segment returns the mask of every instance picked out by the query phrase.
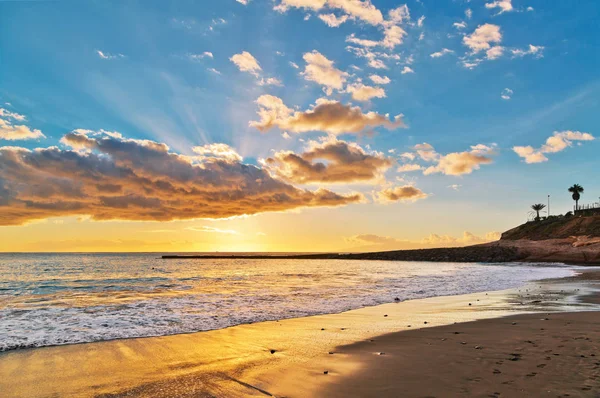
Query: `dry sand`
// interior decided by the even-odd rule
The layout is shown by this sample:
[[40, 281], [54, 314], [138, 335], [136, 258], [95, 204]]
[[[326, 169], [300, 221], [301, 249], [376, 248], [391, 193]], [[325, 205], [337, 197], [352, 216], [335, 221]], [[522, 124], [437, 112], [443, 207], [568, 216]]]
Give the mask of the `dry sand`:
[[[388, 304], [336, 314], [238, 326], [226, 329], [182, 335], [114, 341], [8, 352], [0, 355], [0, 395], [10, 397], [128, 396], [157, 397], [207, 397], [280, 396], [295, 397], [404, 396], [408, 397], [489, 396], [495, 392], [506, 396], [600, 396], [600, 388], [596, 380], [599, 368], [600, 314], [593, 312], [559, 314], [554, 311], [594, 309], [591, 305], [578, 303], [575, 294], [591, 295], [597, 281], [597, 274], [588, 274], [584, 277], [529, 285], [527, 289], [436, 298]], [[520, 315], [515, 319], [497, 317], [533, 311], [542, 313]]]

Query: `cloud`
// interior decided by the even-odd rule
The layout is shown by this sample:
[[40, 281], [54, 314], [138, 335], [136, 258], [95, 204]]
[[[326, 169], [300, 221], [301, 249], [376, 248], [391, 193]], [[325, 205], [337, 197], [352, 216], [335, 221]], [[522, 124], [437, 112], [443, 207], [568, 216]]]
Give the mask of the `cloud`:
[[221, 72], [214, 68], [208, 68], [207, 70], [215, 74], [220, 75], [221, 75]]
[[424, 15], [420, 17], [417, 21], [417, 26], [419, 27], [423, 27], [424, 19], [425, 21], [426, 17]]
[[348, 85], [346, 91], [352, 94], [352, 99], [359, 101], [368, 101], [373, 98], [383, 98], [387, 96], [384, 89], [380, 87], [367, 86], [361, 83], [357, 83], [352, 85]]
[[493, 147], [489, 147], [481, 144], [474, 146], [472, 146], [470, 151], [450, 153], [439, 157], [437, 161], [437, 165], [428, 167], [424, 172], [425, 175], [440, 173], [447, 175], [456, 176], [471, 174], [474, 170], [478, 170], [481, 165], [493, 163], [493, 160], [488, 156], [494, 153]]
[[416, 155], [413, 153], [409, 152], [405, 152], [405, 153], [400, 154], [400, 156], [402, 159], [406, 159], [412, 161], [416, 158]]
[[375, 74], [371, 74], [369, 77], [375, 84], [384, 85], [388, 84], [392, 81], [386, 76], [380, 76]]
[[448, 188], [450, 188], [456, 191], [459, 191], [462, 185], [456, 184], [451, 184], [453, 185], [449, 185]]
[[384, 37], [379, 41], [367, 39], [362, 39], [357, 37], [354, 33], [346, 37], [346, 42], [369, 48], [374, 47], [380, 46], [388, 49], [392, 49], [398, 45], [402, 44], [404, 38], [407, 34], [405, 30], [399, 26], [395, 25], [389, 25], [384, 28]]
[[247, 72], [253, 75], [258, 78], [259, 73], [262, 69], [256, 58], [247, 51], [243, 51], [242, 53], [233, 55], [230, 59], [231, 63], [232, 62], [238, 67], [240, 71]]
[[321, 85], [325, 86], [327, 92], [330, 95], [333, 89], [341, 90], [346, 80], [348, 74], [334, 67], [334, 62], [328, 59], [316, 50], [311, 51], [313, 52], [303, 54], [303, 58], [306, 63], [305, 69], [302, 74], [306, 80], [315, 82]]
[[210, 58], [213, 59], [214, 57], [213, 53], [211, 52], [205, 51], [205, 52], [197, 54], [189, 53], [186, 54], [185, 57], [193, 61], [198, 61], [206, 58]]
[[230, 162], [241, 162], [243, 159], [233, 148], [226, 144], [220, 143], [214, 143], [212, 144], [207, 144], [203, 146], [197, 146], [192, 148], [193, 152], [200, 156], [200, 159], [204, 160], [209, 159], [223, 159]]
[[40, 130], [31, 128], [23, 124], [15, 124], [15, 122], [25, 122], [26, 117], [17, 113], [9, 111], [3, 108], [0, 108], [0, 139], [12, 141], [17, 140], [24, 140], [44, 138], [46, 137]]
[[381, 42], [381, 46], [389, 49], [393, 49], [394, 47], [403, 43], [403, 39], [407, 34], [405, 30], [399, 26], [395, 25], [392, 25], [385, 28], [384, 33], [384, 37]]
[[102, 59], [109, 60], [122, 58], [126, 57], [122, 54], [111, 54], [100, 50], [96, 50], [97, 55]]
[[[435, 150], [431, 144], [425, 143], [421, 143], [423, 144], [418, 144], [414, 146], [415, 151], [418, 157], [427, 162], [430, 162], [438, 160], [440, 156]], [[403, 154], [404, 158], [409, 156]], [[413, 158], [414, 160], [414, 153]]]
[[369, 66], [375, 69], [388, 69], [384, 62], [380, 60], [375, 59], [371, 59], [368, 63]]
[[463, 44], [470, 48], [474, 54], [483, 51], [491, 49], [491, 43], [499, 43], [502, 39], [502, 35], [500, 31], [500, 27], [496, 25], [486, 23], [486, 24], [478, 26], [472, 34], [463, 37]]
[[444, 56], [444, 55], [454, 53], [454, 51], [446, 48], [443, 48], [441, 51], [430, 54], [430, 57], [433, 58], [438, 58]]
[[509, 100], [511, 99], [513, 94], [513, 90], [509, 89], [510, 88], [506, 88], [502, 91], [501, 95], [501, 98], [505, 100]]
[[420, 165], [416, 164], [405, 164], [398, 167], [397, 172], [409, 172], [422, 170], [424, 168]]
[[0, 225], [19, 225], [33, 220], [64, 216], [88, 216], [95, 220], [145, 220], [162, 221], [201, 218], [220, 218], [319, 206], [336, 206], [360, 202], [364, 198], [359, 194], [341, 195], [322, 189], [311, 191], [300, 189], [271, 177], [266, 170], [242, 163], [233, 157], [228, 147], [211, 146], [199, 151], [201, 156], [188, 156], [172, 152], [166, 144], [147, 140], [126, 139], [117, 133], [95, 132], [81, 130], [64, 135], [60, 143], [73, 149], [62, 149], [56, 146], [31, 150], [18, 147], [0, 147]]
[[261, 78], [258, 82], [259, 85], [262, 86], [269, 86], [271, 85], [276, 86], [283, 86], [282, 82], [278, 79], [273, 77], [268, 77], [270, 78]]
[[379, 41], [364, 39], [357, 38], [353, 32], [352, 34], [346, 37], [346, 42], [354, 44], [365, 47], [375, 47], [381, 44], [380, 43]]
[[488, 3], [485, 4], [485, 7], [489, 9], [499, 8], [500, 9], [499, 14], [506, 12], [509, 12], [514, 10], [513, 6], [512, 5], [512, 0], [498, 0], [500, 1], [495, 1]]
[[407, 66], [404, 66], [403, 71], [402, 69], [401, 74], [415, 73], [413, 69]]
[[250, 126], [264, 132], [276, 127], [283, 130], [299, 133], [314, 131], [322, 131], [330, 134], [359, 133], [367, 132], [378, 127], [383, 127], [391, 130], [401, 127], [406, 127], [403, 122], [401, 114], [397, 115], [394, 120], [390, 120], [388, 115], [383, 115], [373, 112], [363, 113], [359, 107], [353, 107], [349, 105], [344, 105], [339, 102], [320, 99], [307, 111], [295, 111], [287, 107], [280, 98], [269, 95], [261, 95], [256, 102], [259, 106], [258, 114], [261, 120], [250, 122]]
[[457, 22], [453, 23], [453, 26], [457, 29], [465, 29], [467, 26], [467, 24], [463, 21], [459, 22]]
[[547, 139], [545, 144], [538, 149], [536, 149], [531, 146], [517, 146], [513, 147], [513, 151], [520, 157], [524, 159], [525, 163], [529, 164], [546, 162], [548, 159], [545, 154], [555, 153], [560, 152], [567, 148], [572, 146], [574, 141], [582, 142], [583, 141], [591, 141], [596, 140], [594, 136], [588, 133], [576, 131], [563, 131], [559, 132], [554, 132], [552, 136]]
[[319, 11], [326, 8], [339, 10], [347, 14], [348, 18], [361, 20], [372, 25], [380, 25], [383, 21], [383, 14], [368, 0], [284, 0], [280, 0], [279, 4], [275, 5], [274, 9], [280, 12], [284, 12], [291, 8], [295, 8], [306, 9], [314, 11]]
[[329, 27], [338, 27], [342, 24], [347, 21], [348, 17], [347, 15], [342, 15], [344, 16], [338, 17], [332, 13], [328, 14], [320, 14], [319, 17], [322, 21], [326, 23]]
[[404, 185], [391, 188], [387, 188], [380, 191], [376, 193], [376, 200], [381, 203], [387, 203], [400, 201], [403, 202], [414, 202], [423, 199], [427, 198], [429, 195], [425, 193], [418, 188], [411, 185]]
[[285, 12], [290, 8], [301, 8], [315, 10], [319, 10], [323, 8], [328, 0], [281, 0], [279, 5], [275, 5], [274, 9], [281, 12]]
[[482, 164], [489, 164], [493, 162], [489, 156], [495, 153], [495, 145], [490, 146], [479, 144], [471, 147], [471, 151], [457, 152], [444, 155], [437, 153], [433, 146], [427, 143], [419, 144], [414, 147], [417, 156], [424, 161], [436, 164], [425, 168], [423, 174], [428, 175], [436, 173], [441, 173], [447, 175], [457, 176], [471, 173], [475, 170], [478, 170]]
[[374, 234], [363, 234], [345, 238], [347, 243], [357, 246], [360, 251], [374, 251], [395, 250], [418, 249], [441, 247], [460, 247], [468, 245], [480, 244], [498, 240], [501, 234], [498, 232], [488, 232], [482, 237], [474, 235], [472, 232], [465, 231], [461, 237], [456, 237], [445, 235], [432, 234], [420, 240], [404, 240], [386, 236], [382, 236]]
[[504, 47], [500, 46], [494, 46], [492, 47], [486, 51], [486, 58], [489, 60], [494, 60], [499, 58], [503, 55], [504, 49]]
[[273, 157], [261, 160], [261, 164], [276, 177], [287, 181], [301, 184], [314, 183], [340, 183], [369, 182], [383, 178], [383, 173], [391, 167], [394, 162], [377, 151], [367, 152], [357, 144], [339, 140], [331, 137], [320, 142], [310, 141], [305, 151], [299, 154], [289, 151], [276, 152]]
[[383, 14], [372, 4], [370, 0], [328, 0], [327, 3], [330, 8], [336, 8], [341, 10], [353, 18], [359, 19], [372, 25], [380, 25], [383, 21]]
[[247, 5], [250, 1], [251, 0], [235, 0], [239, 3], [244, 4], [242, 5]]
[[468, 18], [466, 19], [471, 19], [472, 17], [472, 10], [469, 8], [465, 10], [465, 16]]
[[537, 58], [542, 58], [543, 56], [543, 50], [546, 48], [542, 46], [535, 46], [530, 44], [526, 50], [520, 49], [515, 49], [511, 50], [513, 57], [524, 57], [527, 55], [531, 55]]

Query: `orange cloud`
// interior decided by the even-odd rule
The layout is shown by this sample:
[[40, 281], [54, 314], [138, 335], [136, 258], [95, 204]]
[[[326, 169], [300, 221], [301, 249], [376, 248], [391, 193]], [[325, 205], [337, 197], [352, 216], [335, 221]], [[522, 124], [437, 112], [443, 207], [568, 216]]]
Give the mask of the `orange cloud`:
[[386, 188], [381, 191], [376, 193], [376, 198], [378, 201], [383, 203], [400, 201], [403, 202], [414, 202], [418, 200], [427, 198], [429, 195], [425, 193], [421, 190], [411, 185], [404, 185], [391, 188]]
[[258, 112], [260, 121], [250, 121], [250, 126], [264, 132], [276, 127], [280, 129], [298, 133], [317, 131], [321, 131], [332, 134], [355, 133], [367, 132], [377, 127], [383, 127], [391, 130], [401, 127], [406, 127], [402, 120], [403, 114], [396, 115], [394, 120], [390, 120], [388, 115], [382, 115], [375, 112], [363, 113], [359, 107], [353, 107], [349, 105], [344, 105], [339, 102], [322, 99], [317, 100], [315, 105], [311, 109], [304, 111], [294, 111], [286, 106], [280, 98], [270, 95], [261, 95], [256, 102], [260, 108]]
[[167, 145], [153, 141], [127, 139], [116, 133], [97, 133], [81, 130], [64, 135], [61, 142], [74, 149], [61, 149], [57, 147], [40, 148], [33, 150], [17, 147], [0, 147], [0, 225], [18, 225], [33, 220], [59, 216], [76, 215], [89, 216], [95, 220], [146, 220], [161, 221], [200, 218], [219, 218], [316, 206], [336, 206], [363, 201], [361, 194], [340, 195], [325, 189], [313, 191], [300, 189], [271, 177], [267, 171], [257, 167], [241, 163], [241, 158], [228, 147], [216, 145], [196, 148], [197, 156], [188, 156], [172, 152]]
[[[274, 156], [263, 160], [262, 164], [275, 176], [296, 183], [330, 183], [372, 181], [381, 177], [384, 172], [392, 166], [393, 161], [382, 154], [377, 152], [368, 153], [357, 144], [331, 138], [320, 143], [314, 141], [310, 142], [305, 152], [298, 154], [288, 151], [277, 152]], [[318, 160], [327, 161], [325, 163]]]

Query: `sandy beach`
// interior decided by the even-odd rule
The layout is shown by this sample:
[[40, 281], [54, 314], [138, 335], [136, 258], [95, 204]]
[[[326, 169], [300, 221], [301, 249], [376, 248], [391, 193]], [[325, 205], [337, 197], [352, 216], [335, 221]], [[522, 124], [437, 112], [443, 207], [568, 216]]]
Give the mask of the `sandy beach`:
[[243, 325], [219, 330], [172, 336], [131, 339], [11, 351], [0, 355], [0, 390], [12, 397], [95, 396], [183, 397], [188, 396], [277, 396], [281, 397], [364, 396], [501, 396], [597, 396], [600, 387], [596, 380], [600, 363], [596, 358], [600, 331], [600, 314], [593, 312], [597, 304], [581, 302], [584, 297], [592, 297], [598, 277], [596, 273], [587, 273], [582, 277], [533, 283], [522, 289], [434, 298], [387, 304], [335, 314]]

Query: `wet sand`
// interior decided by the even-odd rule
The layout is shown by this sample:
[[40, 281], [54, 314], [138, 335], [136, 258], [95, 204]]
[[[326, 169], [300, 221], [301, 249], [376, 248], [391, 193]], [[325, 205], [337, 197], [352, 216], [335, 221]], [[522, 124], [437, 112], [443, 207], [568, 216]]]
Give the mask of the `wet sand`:
[[[285, 396], [289, 397], [358, 396], [487, 396], [497, 392], [503, 396], [540, 396], [542, 391], [551, 390], [550, 396], [598, 396], [600, 390], [596, 380], [600, 361], [595, 359], [600, 336], [600, 315], [594, 312], [559, 314], [555, 311], [596, 309], [593, 304], [579, 303], [575, 295], [592, 296], [597, 277], [588, 275], [586, 280], [578, 278], [540, 283], [518, 290], [435, 298], [388, 304], [335, 314], [245, 325], [219, 330], [182, 335], [134, 339], [14, 351], [0, 354], [0, 392], [11, 397], [126, 396], [159, 397], [198, 397]], [[538, 311], [542, 313], [519, 315], [514, 319], [497, 317]]]
[[[386, 335], [375, 339], [337, 348], [339, 358], [326, 365], [333, 381], [317, 391], [313, 396], [332, 397], [462, 397], [600, 397], [600, 313], [596, 312], [524, 315]], [[359, 369], [349, 373], [337, 371], [338, 363], [347, 360], [359, 363]]]

